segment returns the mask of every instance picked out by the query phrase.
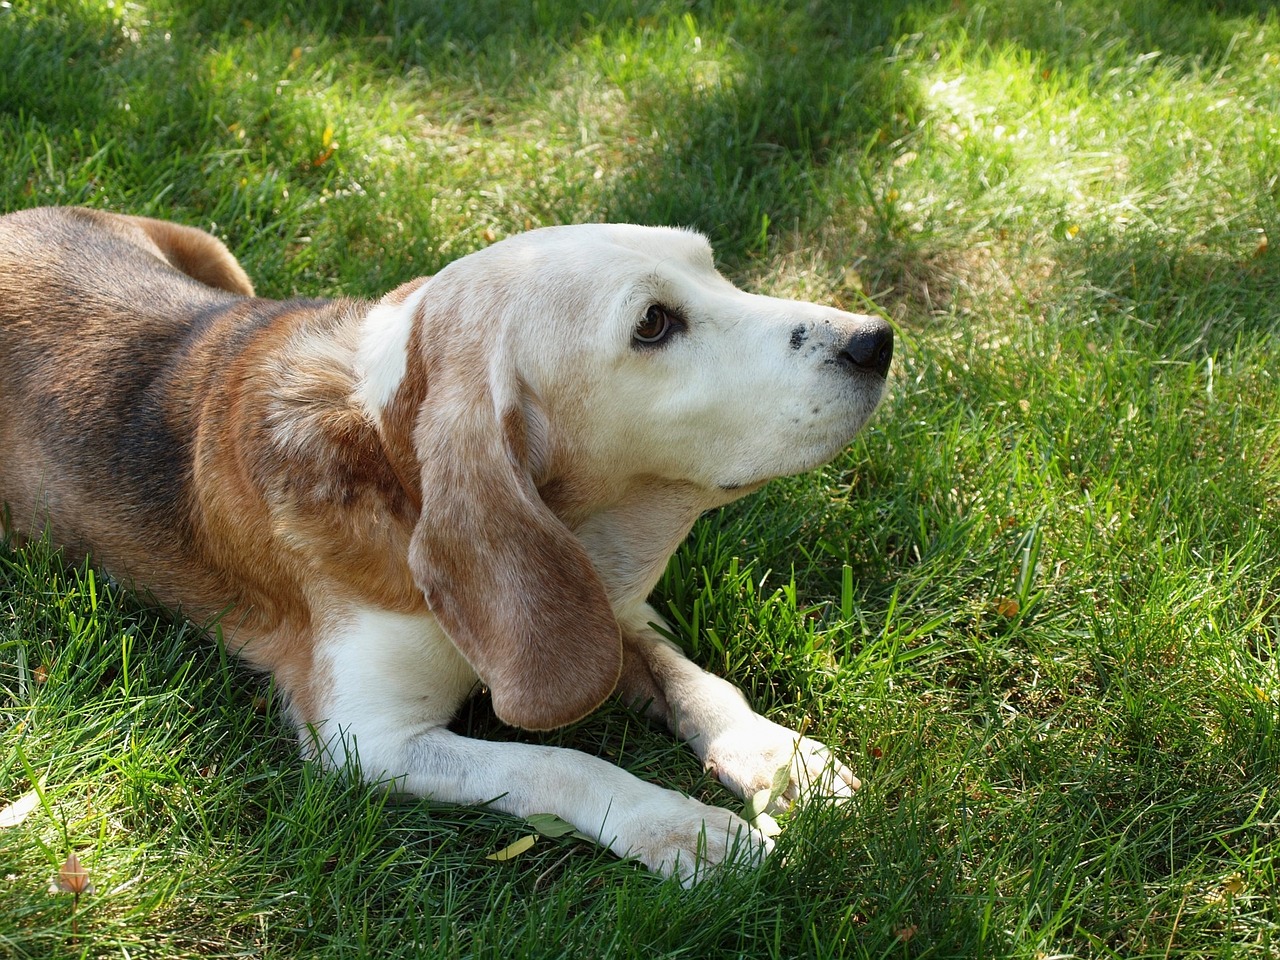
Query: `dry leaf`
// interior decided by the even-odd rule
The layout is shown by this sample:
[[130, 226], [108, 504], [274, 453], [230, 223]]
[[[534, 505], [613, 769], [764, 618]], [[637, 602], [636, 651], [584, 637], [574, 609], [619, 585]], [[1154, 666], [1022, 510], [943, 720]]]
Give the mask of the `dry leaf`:
[[73, 894], [77, 896], [94, 893], [94, 886], [90, 879], [88, 872], [82, 865], [76, 853], [70, 853], [61, 868], [55, 881], [55, 888], [60, 891]]
[[9, 828], [17, 826], [23, 822], [29, 814], [39, 806], [40, 800], [38, 791], [33, 789], [10, 804], [0, 809], [0, 828]]
[[1016, 599], [1003, 597], [997, 599], [995, 606], [996, 613], [1001, 616], [1010, 619], [1017, 616], [1020, 610], [1020, 605]]
[[486, 856], [486, 860], [503, 862], [512, 859], [526, 852], [534, 846], [537, 838], [533, 835], [527, 835], [504, 848]]

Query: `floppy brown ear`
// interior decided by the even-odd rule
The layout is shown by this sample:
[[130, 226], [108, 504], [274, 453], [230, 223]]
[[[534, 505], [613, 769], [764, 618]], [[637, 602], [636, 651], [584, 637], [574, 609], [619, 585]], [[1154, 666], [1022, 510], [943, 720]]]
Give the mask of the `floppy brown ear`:
[[158, 246], [166, 262], [204, 284], [244, 296], [254, 296], [252, 283], [239, 263], [222, 242], [205, 231], [175, 223], [143, 217], [132, 216], [125, 218], [141, 229]]
[[623, 663], [620, 630], [603, 585], [582, 545], [541, 499], [531, 476], [523, 400], [514, 373], [497, 372], [492, 358], [472, 352], [472, 363], [454, 353], [448, 364], [428, 363], [426, 397], [418, 411], [413, 444], [420, 465], [422, 510], [412, 538], [409, 560], [412, 573], [436, 617], [492, 694], [494, 710], [505, 723], [536, 730], [559, 727], [591, 712], [614, 691]]

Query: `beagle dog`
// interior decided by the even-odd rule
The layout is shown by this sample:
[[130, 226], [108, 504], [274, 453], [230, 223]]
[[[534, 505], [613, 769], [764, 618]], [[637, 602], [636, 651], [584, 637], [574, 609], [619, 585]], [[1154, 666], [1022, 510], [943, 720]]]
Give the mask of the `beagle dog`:
[[603, 760], [568, 748], [466, 739], [447, 728], [457, 708], [482, 683], [503, 722], [540, 731], [577, 721], [614, 693], [666, 723], [737, 796], [754, 797], [782, 777], [773, 812], [806, 794], [844, 798], [859, 782], [824, 746], [755, 714], [737, 688], [695, 666], [654, 627], [663, 621], [645, 600], [698, 514], [833, 458], [865, 423], [881, 399], [893, 350], [892, 330], [880, 319], [742, 292], [716, 273], [708, 241], [690, 230], [602, 224], [542, 228], [499, 242], [372, 301], [261, 298], [223, 243], [192, 227], [86, 209], [40, 208], [0, 216], [0, 496], [11, 537], [42, 535], [203, 624], [218, 623], [229, 647], [255, 668], [273, 673], [309, 753], [336, 767], [353, 760], [364, 778], [448, 803], [485, 804], [517, 816], [554, 813], [613, 851], [688, 884], [722, 861], [756, 862], [772, 847], [768, 827], [644, 781]]

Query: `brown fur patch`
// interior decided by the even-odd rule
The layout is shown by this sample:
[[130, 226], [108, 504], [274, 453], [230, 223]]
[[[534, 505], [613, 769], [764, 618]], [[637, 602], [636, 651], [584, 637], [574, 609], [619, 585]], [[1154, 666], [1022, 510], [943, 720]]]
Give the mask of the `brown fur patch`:
[[203, 231], [174, 223], [139, 217], [127, 217], [128, 221], [140, 228], [156, 245], [164, 259], [180, 271], [208, 286], [244, 296], [254, 296], [254, 289], [246, 273], [222, 242]]
[[253, 300], [226, 292], [249, 287], [223, 265], [208, 276], [226, 289], [215, 289], [173, 268], [171, 257], [184, 265], [222, 244], [182, 227], [171, 233], [93, 210], [33, 210], [0, 218], [0, 357], [8, 374], [0, 380], [0, 499], [9, 504], [18, 533], [38, 533], [48, 519], [53, 537], [75, 557], [88, 553], [105, 568], [203, 623], [221, 615], [228, 642], [254, 666], [276, 672], [301, 721], [316, 721], [310, 669], [317, 621], [342, 597], [396, 610], [421, 611], [425, 605], [405, 562], [417, 509], [388, 462], [375, 426], [352, 400], [354, 337], [367, 303]]

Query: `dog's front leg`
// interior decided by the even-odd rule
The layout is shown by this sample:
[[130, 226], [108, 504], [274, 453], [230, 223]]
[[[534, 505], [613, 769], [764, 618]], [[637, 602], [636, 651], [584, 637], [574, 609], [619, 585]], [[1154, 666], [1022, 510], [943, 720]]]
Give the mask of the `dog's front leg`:
[[430, 617], [361, 610], [353, 612], [328, 634], [319, 658], [323, 692], [313, 712], [324, 719], [309, 724], [314, 751], [330, 766], [358, 765], [362, 778], [445, 803], [482, 804], [523, 818], [538, 813], [555, 814], [621, 857], [635, 858], [651, 869], [690, 885], [714, 866], [726, 862], [757, 864], [772, 846], [770, 840], [735, 814], [646, 782], [608, 762], [574, 750], [549, 746], [476, 740], [453, 734], [444, 725], [474, 683], [475, 675]]
[[647, 603], [630, 616], [623, 618], [624, 667], [618, 693], [626, 702], [645, 707], [686, 741], [716, 778], [745, 800], [773, 787], [779, 770], [788, 770], [786, 784], [768, 807], [775, 813], [810, 795], [844, 799], [860, 786], [859, 779], [822, 744], [754, 713], [738, 688], [696, 666], [674, 645], [659, 635], [650, 624], [664, 622]]
[[406, 774], [395, 781], [398, 787], [438, 801], [462, 804], [484, 804], [521, 817], [552, 812], [622, 858], [633, 858], [663, 875], [674, 876], [686, 886], [704, 877], [708, 868], [727, 862], [756, 865], [769, 850], [771, 841], [735, 814], [643, 781], [609, 762], [569, 749], [538, 745], [472, 740], [438, 728], [417, 735], [404, 744]]

